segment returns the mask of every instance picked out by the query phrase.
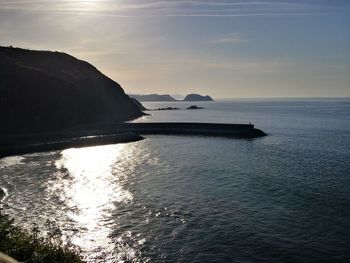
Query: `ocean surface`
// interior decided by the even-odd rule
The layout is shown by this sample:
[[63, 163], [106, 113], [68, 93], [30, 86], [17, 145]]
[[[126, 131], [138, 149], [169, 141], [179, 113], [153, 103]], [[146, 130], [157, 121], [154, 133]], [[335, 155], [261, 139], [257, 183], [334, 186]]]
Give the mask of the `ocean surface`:
[[[16, 218], [18, 224], [29, 228], [34, 222], [44, 229], [46, 220], [51, 219], [62, 231], [62, 239], [79, 247], [85, 259], [91, 262], [350, 262], [350, 99], [298, 99], [290, 100], [267, 99], [263, 100], [239, 100], [191, 103], [143, 103], [147, 108], [178, 107], [183, 109], [171, 111], [149, 111], [153, 115], [141, 117], [138, 121], [173, 121], [235, 123], [252, 123], [270, 135], [255, 139], [233, 139], [214, 137], [188, 136], [146, 136], [145, 140], [133, 143], [74, 149], [9, 157], [0, 160], [0, 186], [7, 193], [2, 202], [3, 209]], [[203, 106], [203, 110], [185, 110], [189, 105]]]

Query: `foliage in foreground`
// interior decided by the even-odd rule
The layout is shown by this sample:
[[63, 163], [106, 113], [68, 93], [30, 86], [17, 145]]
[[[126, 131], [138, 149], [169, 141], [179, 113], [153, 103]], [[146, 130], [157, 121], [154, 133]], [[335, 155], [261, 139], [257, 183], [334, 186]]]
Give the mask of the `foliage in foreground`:
[[59, 230], [52, 222], [48, 221], [47, 225], [48, 229], [48, 233], [45, 238], [40, 236], [40, 232], [37, 226], [34, 224], [30, 231], [26, 231], [14, 225], [14, 220], [8, 214], [4, 214], [0, 208], [0, 251], [10, 256], [19, 261], [29, 263], [47, 263], [61, 262], [65, 263], [72, 262], [82, 262], [78, 255], [78, 251], [63, 245], [56, 237], [60, 235]]

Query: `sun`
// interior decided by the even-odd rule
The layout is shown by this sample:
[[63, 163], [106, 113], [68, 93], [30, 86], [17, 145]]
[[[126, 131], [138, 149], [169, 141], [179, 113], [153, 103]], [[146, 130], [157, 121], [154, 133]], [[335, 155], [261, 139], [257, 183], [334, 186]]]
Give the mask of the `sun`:
[[99, 7], [101, 3], [99, 0], [79, 0], [81, 1], [77, 1], [77, 5], [79, 5], [79, 7], [85, 10], [93, 10]]

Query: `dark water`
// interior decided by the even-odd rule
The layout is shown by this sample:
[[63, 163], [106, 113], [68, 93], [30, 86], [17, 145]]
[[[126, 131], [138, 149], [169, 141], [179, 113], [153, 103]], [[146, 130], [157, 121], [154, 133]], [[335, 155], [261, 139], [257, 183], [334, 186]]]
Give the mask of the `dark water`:
[[[17, 223], [28, 226], [33, 222], [44, 223], [47, 218], [54, 219], [63, 231], [63, 238], [81, 247], [85, 258], [92, 262], [348, 262], [350, 258], [350, 99], [302, 100], [239, 100], [227, 102], [194, 103], [206, 109], [195, 111], [180, 110], [155, 112], [137, 121], [196, 121], [246, 123], [251, 122], [270, 135], [253, 140], [178, 136], [147, 136], [146, 140], [134, 143], [75, 149], [7, 158], [0, 160], [0, 185], [7, 193], [3, 202], [4, 210], [16, 217]], [[148, 108], [171, 106], [185, 108], [189, 103], [145, 103]]]

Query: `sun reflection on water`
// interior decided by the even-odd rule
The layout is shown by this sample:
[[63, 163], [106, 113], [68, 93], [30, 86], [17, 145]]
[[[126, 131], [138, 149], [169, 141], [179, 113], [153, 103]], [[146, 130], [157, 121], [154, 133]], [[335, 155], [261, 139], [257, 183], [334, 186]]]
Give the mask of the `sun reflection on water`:
[[71, 210], [68, 215], [72, 220], [76, 222], [80, 229], [78, 234], [72, 236], [70, 241], [74, 244], [86, 250], [100, 250], [95, 246], [98, 244], [105, 249], [108, 247], [113, 250], [113, 246], [109, 237], [111, 230], [106, 219], [111, 217], [116, 202], [131, 202], [133, 197], [130, 192], [123, 188], [119, 181], [120, 177], [113, 172], [123, 154], [128, 155], [126, 152], [128, 145], [124, 144], [81, 148], [74, 148], [61, 151], [62, 158], [56, 162], [56, 166], [62, 171], [67, 171], [69, 179], [69, 183], [61, 181], [60, 186], [56, 185], [56, 191], [60, 191], [61, 198]]

